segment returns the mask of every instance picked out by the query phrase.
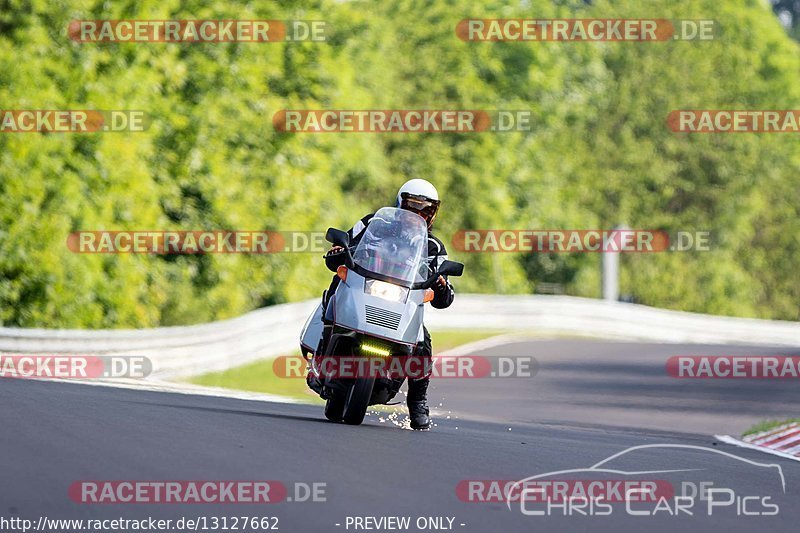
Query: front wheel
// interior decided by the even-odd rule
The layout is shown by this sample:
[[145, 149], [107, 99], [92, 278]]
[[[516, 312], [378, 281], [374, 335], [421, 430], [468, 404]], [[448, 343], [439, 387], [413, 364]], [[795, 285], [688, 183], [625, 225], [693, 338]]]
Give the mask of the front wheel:
[[358, 425], [362, 423], [369, 405], [375, 380], [375, 377], [363, 378], [356, 379], [349, 391], [347, 397], [344, 407], [343, 420], [346, 424], [354, 425]]

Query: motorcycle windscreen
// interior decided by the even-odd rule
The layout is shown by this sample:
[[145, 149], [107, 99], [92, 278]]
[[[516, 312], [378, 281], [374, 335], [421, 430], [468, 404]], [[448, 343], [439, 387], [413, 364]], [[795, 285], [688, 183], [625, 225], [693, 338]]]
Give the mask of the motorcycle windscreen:
[[412, 212], [395, 208], [386, 207], [377, 211], [369, 223], [353, 255], [354, 263], [367, 272], [386, 278], [400, 285], [410, 287], [413, 283], [424, 281], [427, 276], [427, 225], [423, 218]]

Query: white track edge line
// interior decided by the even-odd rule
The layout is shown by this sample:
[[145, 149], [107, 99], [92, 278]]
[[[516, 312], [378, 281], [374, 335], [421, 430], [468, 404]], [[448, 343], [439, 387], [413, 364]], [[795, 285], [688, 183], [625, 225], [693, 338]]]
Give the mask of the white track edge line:
[[95, 386], [176, 394], [205, 396], [254, 401], [293, 404], [310, 404], [300, 399], [266, 393], [262, 393], [204, 386], [187, 383], [158, 381], [154, 380], [119, 381], [95, 380], [63, 379], [32, 379], [32, 381], [46, 381], [64, 383], [70, 383]]

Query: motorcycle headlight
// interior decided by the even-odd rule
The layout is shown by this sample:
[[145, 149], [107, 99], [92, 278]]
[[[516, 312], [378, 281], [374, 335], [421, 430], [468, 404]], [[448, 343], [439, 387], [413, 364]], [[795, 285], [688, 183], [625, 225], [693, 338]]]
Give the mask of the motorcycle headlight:
[[406, 301], [409, 289], [407, 288], [378, 280], [371, 280], [367, 279], [365, 285], [365, 293], [387, 300], [401, 303]]

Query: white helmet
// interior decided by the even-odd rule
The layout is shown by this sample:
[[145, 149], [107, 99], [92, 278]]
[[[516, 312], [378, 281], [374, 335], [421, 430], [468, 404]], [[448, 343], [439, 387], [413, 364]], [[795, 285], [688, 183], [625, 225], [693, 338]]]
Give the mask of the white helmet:
[[411, 211], [423, 217], [426, 221], [429, 228], [430, 228], [437, 214], [440, 202], [437, 190], [431, 183], [423, 179], [413, 179], [406, 182], [400, 189], [397, 196], [397, 207]]

